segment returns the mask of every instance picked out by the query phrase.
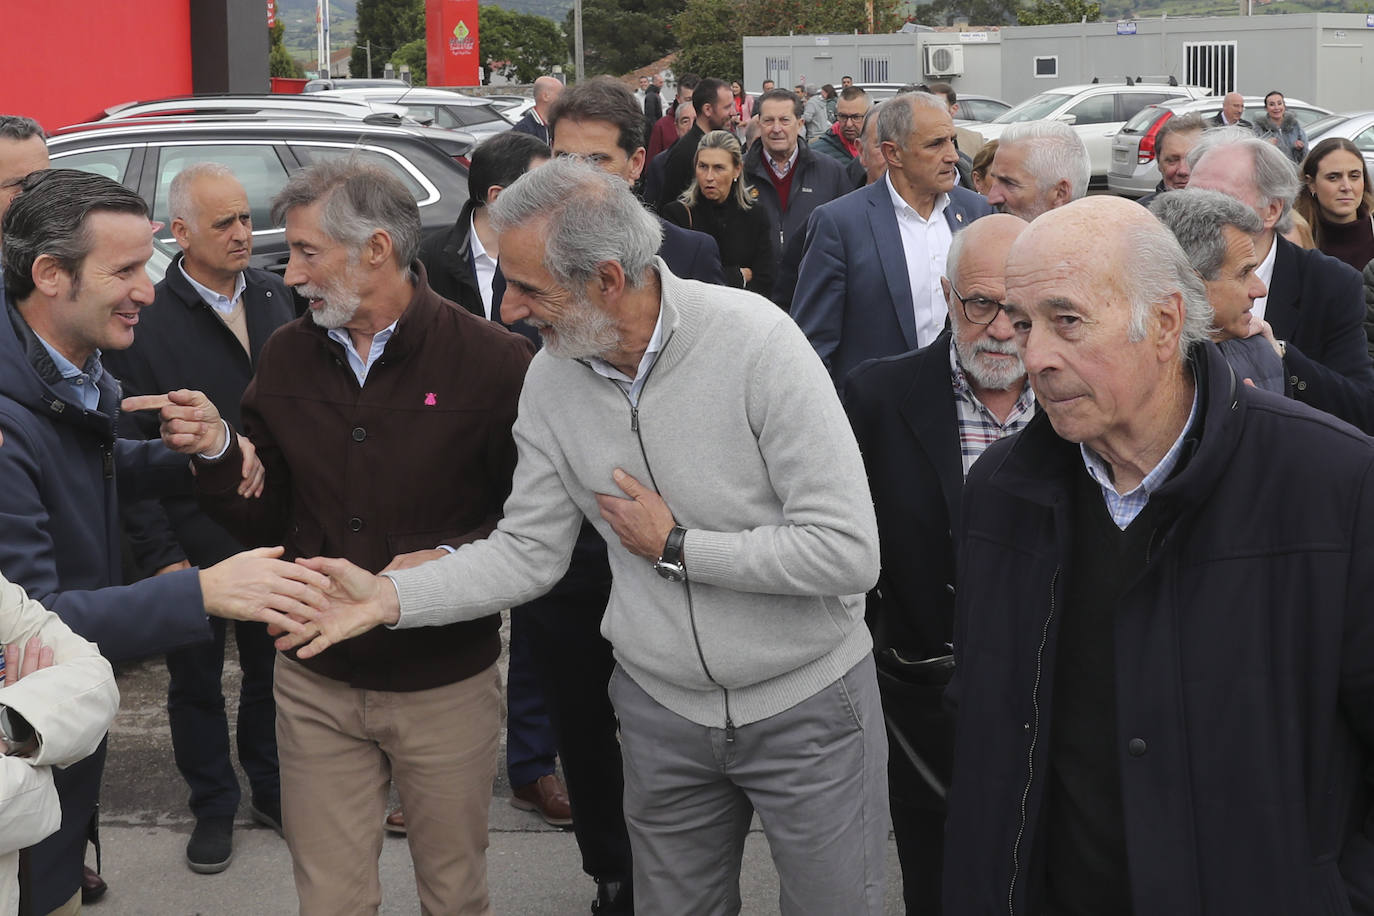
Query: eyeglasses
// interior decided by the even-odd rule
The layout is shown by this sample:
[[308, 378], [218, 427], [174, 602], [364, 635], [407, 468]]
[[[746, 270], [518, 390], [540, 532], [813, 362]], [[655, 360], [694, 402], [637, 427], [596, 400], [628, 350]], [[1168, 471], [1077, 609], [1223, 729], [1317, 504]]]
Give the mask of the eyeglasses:
[[851, 121], [855, 122], [862, 121], [865, 116], [865, 113], [851, 114], [841, 114], [836, 115], [836, 121]]
[[983, 325], [989, 325], [995, 321], [999, 312], [1005, 309], [1005, 303], [981, 296], [977, 296], [966, 298], [959, 293], [951, 281], [950, 286], [951, 293], [960, 303], [967, 320], [974, 324]]

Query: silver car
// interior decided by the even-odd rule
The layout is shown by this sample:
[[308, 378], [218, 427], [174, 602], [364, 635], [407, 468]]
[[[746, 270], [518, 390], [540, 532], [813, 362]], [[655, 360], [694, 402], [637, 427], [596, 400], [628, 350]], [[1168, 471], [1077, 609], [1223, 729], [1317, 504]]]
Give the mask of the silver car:
[[[1222, 97], [1210, 96], [1202, 99], [1168, 101], [1142, 109], [1122, 127], [1113, 140], [1111, 162], [1107, 176], [1109, 190], [1120, 195], [1135, 198], [1141, 197], [1155, 190], [1161, 179], [1156, 159], [1155, 139], [1161, 126], [1173, 116], [1197, 112], [1206, 122], [1221, 111]], [[1305, 127], [1331, 113], [1326, 110], [1291, 97], [1285, 97], [1286, 109]], [[1245, 96], [1244, 118], [1253, 124], [1266, 115], [1263, 96]]]
[[1342, 114], [1313, 125], [1308, 131], [1309, 147], [1331, 137], [1342, 137], [1352, 141], [1359, 150], [1366, 163], [1366, 169], [1374, 170], [1374, 110]]
[[489, 101], [448, 90], [417, 87], [413, 88], [369, 88], [330, 90], [314, 93], [312, 97], [321, 97], [360, 100], [373, 104], [384, 103], [403, 107], [411, 117], [424, 124], [440, 128], [460, 130], [471, 134], [479, 140], [512, 128], [513, 122], [506, 117]]
[[971, 128], [987, 142], [999, 138], [1007, 124], [1038, 120], [1059, 120], [1069, 124], [1083, 141], [1092, 162], [1091, 188], [1107, 187], [1109, 169], [1112, 159], [1112, 142], [1117, 132], [1147, 106], [1178, 98], [1200, 98], [1210, 91], [1204, 87], [1141, 82], [1127, 83], [1102, 83], [1058, 87], [1045, 91], [1021, 103], [988, 124], [979, 124]]

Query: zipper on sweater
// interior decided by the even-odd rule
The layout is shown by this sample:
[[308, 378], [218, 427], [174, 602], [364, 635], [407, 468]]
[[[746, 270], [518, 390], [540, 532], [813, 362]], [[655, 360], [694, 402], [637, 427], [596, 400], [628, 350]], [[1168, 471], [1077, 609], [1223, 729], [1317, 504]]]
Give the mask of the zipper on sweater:
[[[727, 744], [735, 741], [735, 728], [730, 711], [729, 698], [729, 691], [715, 679], [705, 659], [696, 623], [690, 582], [687, 578], [682, 582], [686, 595], [689, 614], [689, 622], [697, 655], [706, 678], [722, 690], [725, 708], [725, 735]], [[630, 407], [631, 429], [635, 434], [645, 466], [649, 474], [649, 482], [656, 492], [660, 492], [640, 432], [638, 407], [630, 398], [629, 393], [613, 380], [608, 379], [622, 395]], [[641, 395], [657, 363], [656, 361], [645, 378], [645, 384], [641, 388]]]
[[1009, 915], [1015, 916], [1014, 895], [1020, 868], [1020, 849], [1026, 830], [1028, 796], [1034, 779], [1034, 755], [1038, 741], [1040, 721], [1039, 691], [1043, 673], [1043, 654], [1048, 640], [1048, 631], [1056, 611], [1055, 590], [1060, 569], [1056, 567], [1050, 585], [1050, 608], [1042, 629], [1042, 634], [1036, 657], [1036, 666], [1032, 696], [1033, 720], [1030, 724], [1031, 736], [1027, 757], [1027, 777], [1020, 804], [1020, 819], [1012, 854], [1013, 869], [1007, 897]]

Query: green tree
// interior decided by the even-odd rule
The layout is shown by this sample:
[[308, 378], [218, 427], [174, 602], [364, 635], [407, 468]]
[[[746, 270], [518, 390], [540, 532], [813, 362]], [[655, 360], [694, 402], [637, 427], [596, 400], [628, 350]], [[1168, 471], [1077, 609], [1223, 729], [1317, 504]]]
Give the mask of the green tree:
[[738, 23], [738, 4], [733, 0], [688, 0], [686, 8], [673, 19], [672, 28], [680, 44], [678, 55], [674, 67], [677, 72], [707, 75], [726, 80], [743, 79], [741, 32]]
[[994, 25], [1015, 24], [1021, 11], [1020, 0], [932, 0], [934, 1], [918, 8], [915, 20], [923, 25], [946, 26], [962, 21], [974, 25]]
[[[350, 59], [350, 75], [355, 78], [378, 77], [382, 75], [385, 64], [403, 45], [425, 37], [424, 0], [358, 0], [356, 8], [357, 25], [354, 49]], [[371, 44], [372, 73], [367, 72], [367, 44]]]
[[1020, 25], [1040, 25], [1081, 22], [1085, 17], [1088, 22], [1100, 21], [1101, 15], [1101, 3], [1082, 0], [1035, 0], [1035, 2], [1024, 8], [1018, 13], [1018, 21]]
[[484, 64], [484, 84], [489, 83], [494, 72], [520, 83], [531, 83], [540, 76], [550, 74], [554, 65], [567, 63], [568, 55], [564, 37], [556, 22], [541, 16], [503, 9], [494, 5], [479, 6], [479, 29], [480, 49]]
[[426, 39], [422, 37], [403, 45], [391, 56], [390, 61], [399, 75], [401, 65], [409, 65], [412, 85], [417, 86], [427, 85], [427, 50]]
[[[686, 0], [583, 0], [583, 41], [587, 75], [623, 74], [666, 56], [678, 44], [669, 25], [675, 16], [683, 10]], [[564, 24], [569, 56], [573, 55], [574, 28], [571, 10]]]
[[269, 30], [269, 73], [270, 77], [304, 78], [305, 73], [302, 67], [290, 54], [284, 46], [283, 39], [285, 29], [283, 21], [279, 20]]
[[866, 33], [878, 34], [894, 32], [901, 24], [894, 0], [873, 0], [874, 17], [873, 28], [869, 29], [865, 0], [739, 0], [739, 26], [743, 35], [814, 34]]

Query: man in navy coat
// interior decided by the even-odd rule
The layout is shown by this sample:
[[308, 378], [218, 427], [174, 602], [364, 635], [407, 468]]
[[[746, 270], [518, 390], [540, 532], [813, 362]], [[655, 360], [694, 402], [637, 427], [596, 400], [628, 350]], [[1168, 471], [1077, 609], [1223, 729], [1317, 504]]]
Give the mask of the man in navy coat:
[[947, 252], [955, 233], [992, 210], [980, 195], [956, 186], [958, 154], [953, 123], [943, 101], [928, 93], [906, 93], [885, 103], [878, 114], [877, 133], [888, 168], [887, 178], [822, 206], [812, 215], [791, 313], [839, 384], [853, 367], [870, 358], [894, 355], [930, 344], [944, 329], [947, 311], [940, 287]]
[[[277, 328], [295, 318], [291, 295], [278, 275], [249, 266], [252, 247], [252, 214], [245, 189], [225, 165], [201, 161], [175, 175], [169, 189], [170, 228], [182, 250], [155, 289], [154, 308], [141, 316], [132, 347], [102, 354], [107, 368], [123, 382], [126, 394], [157, 394], [182, 388], [203, 390], [222, 407], [231, 425], [239, 426], [239, 402], [252, 377], [262, 345]], [[238, 757], [251, 789], [249, 815], [281, 833], [279, 774], [272, 689], [276, 650], [264, 624], [245, 620], [231, 627], [219, 619], [210, 621], [213, 639], [168, 653], [168, 718], [175, 762], [190, 790], [189, 805], [197, 823], [186, 850], [187, 864], [196, 873], [216, 873], [228, 867], [232, 852], [233, 822], [242, 797], [230, 754], [230, 732], [221, 682], [227, 637], [231, 628], [242, 675], [236, 724]], [[168, 531], [186, 556], [179, 563], [153, 566], [160, 572], [211, 565], [244, 549], [236, 538], [200, 510], [190, 493], [127, 505], [124, 516], [140, 531]], [[156, 417], [138, 415], [146, 438], [158, 438]]]
[[952, 327], [924, 349], [862, 363], [846, 380], [842, 397], [861, 450], [875, 504], [882, 562], [878, 584], [867, 596], [866, 619], [873, 632], [879, 685], [889, 737], [889, 797], [907, 912], [938, 916], [940, 910], [945, 797], [952, 768], [954, 719], [943, 703], [943, 688], [951, 670], [955, 569], [953, 531], [958, 529], [960, 500], [966, 472], [991, 442], [1021, 430], [1034, 414], [1034, 397], [1026, 383], [1011, 323], [1003, 309], [1006, 255], [1027, 224], [1011, 214], [993, 214], [960, 233], [951, 247], [943, 285]]

